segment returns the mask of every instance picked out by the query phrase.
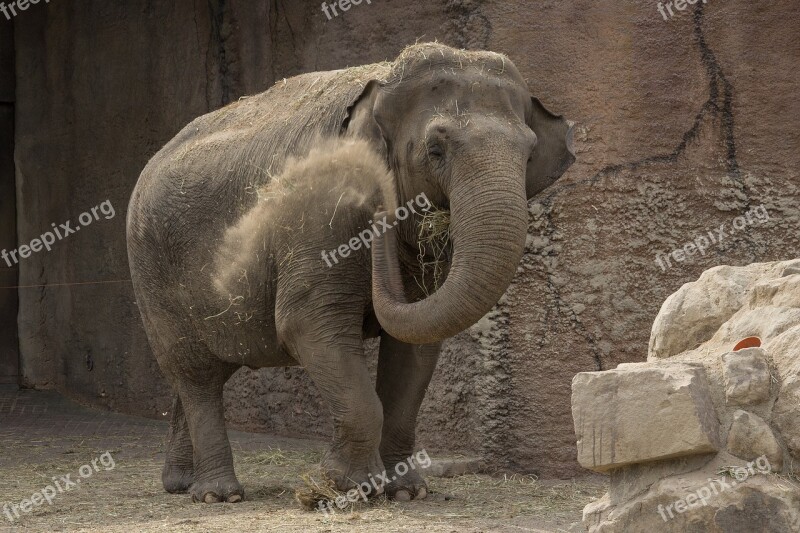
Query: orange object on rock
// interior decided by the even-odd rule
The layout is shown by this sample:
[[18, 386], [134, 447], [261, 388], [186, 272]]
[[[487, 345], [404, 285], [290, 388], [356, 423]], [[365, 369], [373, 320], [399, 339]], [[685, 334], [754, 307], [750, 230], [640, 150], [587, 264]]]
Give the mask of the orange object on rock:
[[733, 349], [733, 351], [737, 351], [748, 348], [761, 347], [761, 338], [753, 336], [755, 337], [748, 337], [738, 342]]

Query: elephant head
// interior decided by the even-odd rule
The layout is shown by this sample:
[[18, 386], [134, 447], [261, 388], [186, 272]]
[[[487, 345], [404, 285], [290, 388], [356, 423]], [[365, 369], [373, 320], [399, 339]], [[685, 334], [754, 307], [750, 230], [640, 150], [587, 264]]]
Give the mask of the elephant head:
[[453, 252], [449, 273], [443, 285], [425, 300], [408, 303], [399, 273], [395, 230], [377, 238], [373, 247], [373, 305], [381, 326], [392, 336], [404, 342], [419, 344], [436, 342], [451, 336], [477, 322], [495, 304], [509, 286], [524, 251], [528, 223], [527, 200], [557, 180], [574, 161], [571, 145], [571, 123], [547, 111], [538, 99], [531, 96], [524, 79], [508, 58], [491, 52], [463, 52], [440, 44], [427, 43], [410, 47], [394, 62], [387, 80], [369, 82], [358, 101], [350, 108], [347, 130], [372, 139], [382, 147], [397, 180], [398, 206], [424, 192], [436, 207], [451, 210], [450, 236]]

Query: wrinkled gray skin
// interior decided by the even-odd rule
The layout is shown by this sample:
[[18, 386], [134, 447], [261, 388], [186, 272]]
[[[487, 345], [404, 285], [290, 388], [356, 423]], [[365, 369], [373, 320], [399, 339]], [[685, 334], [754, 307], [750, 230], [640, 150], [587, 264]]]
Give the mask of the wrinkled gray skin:
[[[523, 253], [527, 227], [527, 200], [553, 183], [574, 161], [570, 146], [571, 124], [547, 111], [530, 93], [520, 73], [506, 57], [487, 52], [461, 52], [436, 43], [411, 46], [393, 63], [303, 75], [278, 83], [273, 89], [196, 119], [163, 148], [147, 165], [132, 195], [128, 216], [129, 257], [137, 300], [152, 348], [163, 371], [176, 391], [163, 482], [167, 492], [188, 492], [200, 502], [240, 501], [245, 493], [236, 478], [223, 413], [222, 386], [237, 369], [303, 365], [331, 410], [335, 429], [333, 442], [322, 465], [341, 490], [349, 489], [406, 459], [414, 452], [416, 417], [438, 357], [441, 341], [472, 325], [490, 310], [508, 287]], [[257, 203], [255, 191], [281, 172], [288, 156], [300, 153], [317, 135], [365, 138], [392, 169], [399, 206], [424, 193], [437, 208], [451, 210], [451, 260], [444, 284], [427, 299], [418, 287], [418, 216], [412, 216], [376, 242], [370, 251], [363, 248], [330, 269], [322, 262], [321, 251], [335, 249], [369, 225], [379, 205], [394, 205], [373, 197], [361, 205], [337, 205], [337, 197], [318, 189], [310, 201], [298, 193], [289, 226], [304, 228], [299, 236], [286, 229], [287, 221], [265, 220], [272, 229], [254, 270], [249, 272], [244, 300], [223, 296], [214, 286], [219, 250], [227, 232]], [[417, 471], [411, 470], [385, 487], [389, 496], [402, 500], [425, 497], [427, 488]], [[373, 388], [364, 359], [363, 339], [380, 336], [377, 388]], [[326, 224], [333, 212], [339, 224]], [[231, 315], [233, 305], [246, 312]]]

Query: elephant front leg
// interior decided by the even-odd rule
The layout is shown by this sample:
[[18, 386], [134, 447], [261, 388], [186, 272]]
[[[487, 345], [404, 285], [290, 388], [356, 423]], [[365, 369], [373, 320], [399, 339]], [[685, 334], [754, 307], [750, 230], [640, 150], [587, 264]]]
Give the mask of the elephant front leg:
[[425, 345], [412, 345], [400, 342], [384, 332], [381, 337], [377, 384], [377, 391], [383, 406], [383, 425], [380, 449], [381, 457], [391, 480], [386, 490], [389, 497], [402, 501], [425, 498], [427, 494], [427, 486], [419, 471], [419, 464], [414, 468], [396, 467], [401, 463], [406, 463], [414, 453], [417, 415], [438, 359], [441, 343]]
[[384, 469], [378, 448], [380, 443], [383, 418], [380, 402], [372, 384], [363, 353], [363, 345], [359, 334], [317, 337], [313, 332], [320, 328], [302, 327], [297, 329], [306, 332], [292, 342], [288, 343], [310, 376], [330, 409], [334, 427], [333, 441], [322, 461], [322, 469], [341, 492], [360, 488], [368, 497], [382, 494], [384, 490], [382, 481]]

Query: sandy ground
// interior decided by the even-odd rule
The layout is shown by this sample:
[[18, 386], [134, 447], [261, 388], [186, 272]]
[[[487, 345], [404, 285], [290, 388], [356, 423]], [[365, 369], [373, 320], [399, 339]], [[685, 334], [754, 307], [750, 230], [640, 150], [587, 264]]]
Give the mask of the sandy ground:
[[[88, 532], [215, 531], [337, 532], [342, 531], [415, 531], [438, 532], [518, 531], [579, 532], [582, 507], [605, 491], [606, 485], [602, 477], [568, 481], [542, 481], [519, 475], [466, 475], [453, 478], [427, 477], [432, 493], [426, 501], [405, 503], [390, 502], [380, 499], [331, 517], [301, 508], [294, 498], [295, 490], [304, 486], [302, 475], [313, 471], [326, 445], [320, 442], [230, 431], [237, 473], [247, 492], [247, 500], [240, 504], [193, 505], [188, 495], [170, 495], [164, 492], [159, 480], [164, 448], [165, 423], [82, 409], [49, 393], [7, 394], [0, 394], [0, 505], [17, 504], [48, 486], [69, 473], [71, 481], [81, 481], [69, 490], [55, 495], [51, 506], [46, 501], [11, 521], [0, 507], [0, 531], [84, 531]], [[82, 470], [86, 477], [81, 478], [81, 468], [107, 452], [111, 455]]]

